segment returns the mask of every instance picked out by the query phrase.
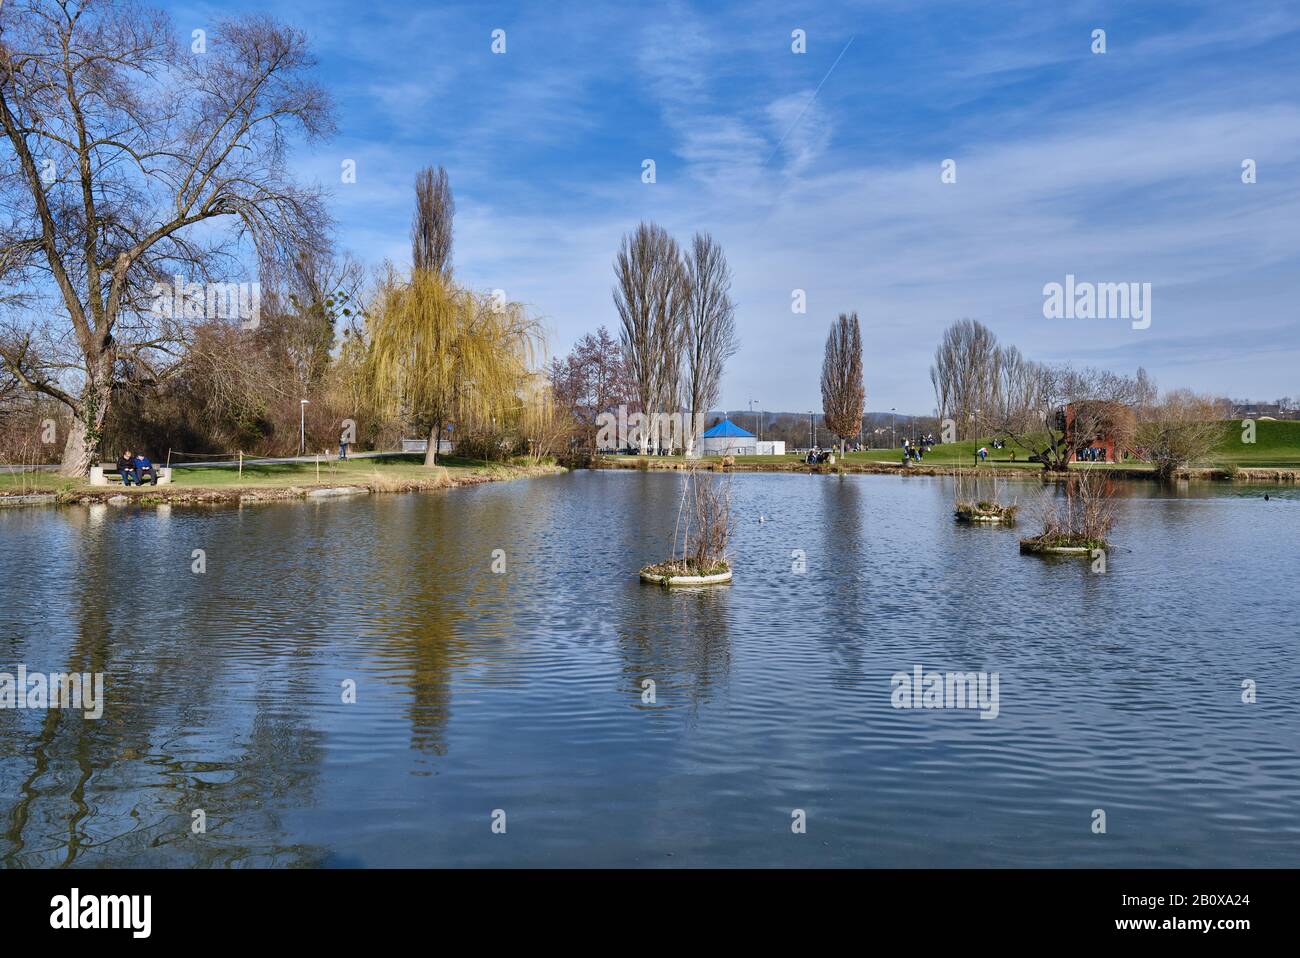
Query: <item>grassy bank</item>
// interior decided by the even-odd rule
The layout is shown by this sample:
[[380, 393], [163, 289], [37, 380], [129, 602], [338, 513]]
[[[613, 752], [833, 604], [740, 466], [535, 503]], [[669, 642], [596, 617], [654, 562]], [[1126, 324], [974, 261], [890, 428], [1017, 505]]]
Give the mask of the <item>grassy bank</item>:
[[490, 463], [446, 457], [435, 467], [424, 467], [422, 455], [354, 459], [344, 462], [322, 459], [319, 465], [313, 462], [267, 463], [245, 464], [243, 469], [208, 467], [175, 468], [171, 485], [125, 488], [116, 480], [108, 486], [92, 486], [84, 480], [70, 480], [51, 473], [18, 473], [0, 469], [0, 495], [55, 493], [68, 500], [100, 500], [123, 494], [153, 501], [227, 501], [290, 498], [325, 488], [351, 487], [373, 492], [418, 491], [541, 475], [564, 471], [550, 462], [537, 464], [524, 460]]
[[[1223, 424], [1223, 436], [1204, 464], [1204, 467], [1300, 469], [1300, 421], [1261, 420], [1255, 423], [1255, 442], [1243, 442], [1244, 430], [1241, 421], [1228, 421]], [[1005, 449], [992, 448], [993, 436], [938, 446], [925, 455], [923, 465], [973, 467], [976, 450], [985, 446], [989, 453], [988, 463], [999, 467], [1041, 469], [1041, 464], [1026, 461], [1033, 451], [1008, 441]], [[890, 449], [874, 449], [846, 455], [845, 461], [850, 464], [864, 462], [901, 463], [902, 451], [901, 447]], [[1149, 471], [1151, 465], [1138, 461], [1088, 464], [1088, 468], [1114, 468]], [[773, 457], [737, 457], [737, 462], [756, 462]], [[797, 462], [798, 456], [774, 457]]]
[[[993, 449], [991, 437], [936, 446], [918, 463], [902, 466], [902, 447], [849, 453], [832, 466], [809, 467], [801, 456], [793, 454], [782, 456], [734, 456], [735, 467], [741, 471], [828, 471], [897, 472], [925, 475], [942, 475], [975, 468], [975, 451], [986, 446], [989, 460], [979, 466], [980, 471], [1029, 478], [1044, 472], [1041, 464], [1027, 461], [1032, 451], [1009, 441], [1004, 449]], [[1253, 443], [1243, 442], [1244, 429], [1239, 421], [1224, 422], [1222, 439], [1205, 461], [1184, 472], [1191, 478], [1270, 482], [1296, 481], [1300, 472], [1300, 421], [1257, 421]], [[1105, 470], [1126, 478], [1149, 478], [1155, 473], [1151, 464], [1131, 459], [1121, 463], [1075, 463], [1071, 468]], [[620, 457], [604, 457], [602, 465], [626, 468], [681, 469], [682, 457]], [[715, 466], [721, 462], [720, 457], [710, 457], [701, 461]]]

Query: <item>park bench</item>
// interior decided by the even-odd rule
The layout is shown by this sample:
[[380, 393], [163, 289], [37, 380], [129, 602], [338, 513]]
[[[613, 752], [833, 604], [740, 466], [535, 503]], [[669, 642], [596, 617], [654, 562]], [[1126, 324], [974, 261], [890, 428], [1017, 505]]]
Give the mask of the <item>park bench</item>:
[[[91, 466], [89, 482], [93, 486], [105, 486], [117, 482], [121, 482], [122, 478], [115, 462]], [[157, 485], [171, 484], [172, 480], [172, 469], [168, 467], [159, 467], [155, 465], [153, 470], [157, 476]]]

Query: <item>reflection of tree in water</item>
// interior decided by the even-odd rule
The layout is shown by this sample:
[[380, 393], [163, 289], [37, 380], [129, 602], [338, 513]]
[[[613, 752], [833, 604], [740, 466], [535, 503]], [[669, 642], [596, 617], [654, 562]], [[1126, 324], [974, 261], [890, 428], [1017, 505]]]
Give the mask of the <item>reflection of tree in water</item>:
[[[189, 635], [161, 635], [115, 613], [131, 591], [131, 570], [116, 560], [121, 544], [89, 522], [83, 510], [67, 510], [66, 517], [80, 528], [79, 551], [70, 558], [67, 582], [40, 584], [47, 589], [62, 586], [73, 599], [78, 630], [61, 666], [67, 672], [104, 673], [107, 704], [100, 720], [85, 720], [81, 711], [52, 708], [40, 713], [9, 712], [0, 741], [6, 772], [2, 861], [4, 865], [149, 865], [310, 864], [323, 858], [322, 852], [305, 846], [280, 844], [277, 806], [297, 808], [310, 804], [317, 784], [323, 752], [305, 714], [287, 715], [283, 700], [284, 666], [303, 673], [310, 664], [290, 657], [265, 669], [276, 680], [257, 697], [247, 744], [237, 754], [215, 734], [201, 737], [205, 746], [220, 749], [221, 760], [208, 762], [191, 759], [192, 745], [169, 746], [205, 727], [204, 718], [227, 708], [218, 656], [187, 657], [174, 646], [193, 640]], [[207, 815], [207, 834], [191, 834], [191, 812], [200, 807]]]
[[511, 590], [511, 574], [492, 574], [492, 548], [509, 546], [508, 562], [514, 563], [529, 538], [529, 525], [540, 513], [510, 497], [478, 496], [472, 499], [445, 497], [420, 499], [419, 509], [403, 521], [416, 523], [421, 535], [392, 535], [393, 549], [380, 548], [368, 573], [375, 586], [371, 596], [378, 640], [374, 657], [388, 667], [388, 680], [408, 689], [412, 749], [436, 756], [446, 755], [446, 727], [451, 714], [455, 673], [488, 664], [494, 655], [507, 655], [512, 644], [520, 639]]
[[407, 711], [411, 725], [411, 748], [439, 756], [446, 755], [445, 729], [451, 713], [451, 682], [454, 669], [468, 657], [467, 643], [456, 638], [456, 624], [463, 615], [439, 600], [420, 605], [417, 614], [409, 615], [390, 627], [390, 635], [378, 653], [379, 659], [396, 661], [401, 683], [409, 688], [410, 702]]
[[619, 646], [623, 661], [623, 672], [631, 689], [640, 696], [642, 679], [649, 678], [656, 682], [657, 706], [671, 705], [683, 689], [694, 711], [709, 701], [719, 686], [725, 683], [730, 671], [731, 653], [729, 630], [729, 592], [726, 586], [692, 591], [644, 586], [637, 588], [635, 597], [622, 605], [627, 611], [625, 622], [619, 631]]
[[[824, 480], [819, 498], [822, 520], [825, 571], [818, 574], [830, 576], [830, 607], [819, 604], [807, 626], [818, 643], [825, 647], [838, 665], [832, 677], [832, 684], [841, 690], [858, 687], [863, 671], [863, 641], [870, 630], [869, 625], [874, 601], [863, 601], [863, 590], [873, 586], [867, 567], [867, 507], [860, 478], [841, 476]], [[854, 626], [845, 629], [837, 625], [850, 616]]]

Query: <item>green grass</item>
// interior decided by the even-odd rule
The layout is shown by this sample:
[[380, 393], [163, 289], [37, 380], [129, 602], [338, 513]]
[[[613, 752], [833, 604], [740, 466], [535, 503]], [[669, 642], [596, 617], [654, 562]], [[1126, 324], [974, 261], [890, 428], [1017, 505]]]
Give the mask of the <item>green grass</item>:
[[[1243, 442], [1241, 421], [1225, 421], [1222, 440], [1205, 465], [1224, 467], [1300, 468], [1300, 421], [1262, 420], [1256, 422], [1256, 441], [1252, 444]], [[1043, 469], [1041, 463], [1026, 461], [1033, 452], [1008, 440], [1005, 449], [993, 449], [991, 437], [936, 446], [925, 455], [920, 465], [947, 467], [974, 467], [975, 451], [982, 446], [988, 448], [989, 458], [985, 463], [1003, 468]], [[873, 449], [840, 457], [836, 453], [837, 463], [858, 464], [879, 462], [901, 464], [902, 448]], [[789, 454], [782, 456], [734, 456], [736, 464], [759, 465], [795, 464], [804, 462], [804, 456]], [[1136, 459], [1120, 463], [1083, 464], [1085, 468], [1147, 470], [1153, 467]], [[651, 457], [647, 460], [681, 463], [680, 457]], [[705, 462], [716, 462], [719, 457], [708, 457]]]
[[[316, 463], [246, 464], [241, 478], [236, 468], [175, 468], [173, 487], [208, 488], [267, 488], [322, 484], [345, 485], [354, 482], [398, 482], [431, 478], [419, 454], [369, 459], [354, 459], [341, 463], [332, 458], [322, 458], [318, 480]], [[1223, 439], [1208, 463], [1219, 467], [1300, 468], [1300, 421], [1257, 421], [1255, 443], [1245, 443], [1240, 421], [1225, 422]], [[1006, 449], [992, 449], [991, 437], [938, 446], [925, 455], [921, 465], [974, 467], [974, 451], [981, 446], [989, 447], [989, 465], [1036, 470], [1042, 465], [1026, 461], [1031, 452], [1009, 442]], [[89, 487], [84, 481], [62, 478], [51, 472], [15, 472], [0, 464], [0, 494], [73, 491]], [[439, 461], [452, 477], [513, 471], [518, 465], [443, 457]], [[877, 462], [901, 464], [902, 448], [849, 453], [842, 461], [850, 465]], [[771, 465], [803, 463], [803, 457], [791, 453], [784, 456], [736, 456], [738, 464]], [[1088, 468], [1150, 469], [1145, 463], [1132, 461], [1119, 464], [1092, 464]], [[681, 463], [680, 457], [645, 457], [653, 461]]]
[[[314, 462], [272, 463], [246, 463], [241, 477], [239, 469], [206, 467], [174, 468], [171, 488], [279, 488], [316, 484], [343, 485], [365, 482], [398, 482], [432, 478], [437, 472], [424, 466], [422, 454], [377, 458], [352, 459], [345, 462], [323, 457], [318, 468]], [[62, 478], [50, 472], [32, 473], [13, 473], [0, 466], [0, 493], [53, 492], [91, 488], [85, 481]], [[521, 464], [490, 462], [440, 456], [439, 464], [453, 479], [470, 475], [492, 475], [512, 472]], [[120, 488], [120, 483], [113, 481], [110, 486]], [[155, 488], [147, 485], [145, 491]]]
[[1224, 438], [1212, 458], [1216, 465], [1269, 468], [1300, 468], [1300, 421], [1278, 421], [1257, 420], [1254, 444], [1243, 442], [1243, 429], [1240, 421], [1225, 422]]
[[0, 464], [0, 494], [26, 494], [64, 491], [84, 487], [86, 483], [78, 480], [63, 478], [48, 472], [31, 472], [23, 473], [10, 471], [5, 465]]
[[[346, 485], [350, 482], [419, 480], [430, 478], [434, 471], [424, 465], [422, 454], [379, 458], [353, 459], [341, 462], [333, 458], [321, 460], [320, 464], [297, 462], [291, 463], [245, 464], [242, 475], [234, 468], [186, 468], [173, 470], [173, 485], [179, 487], [224, 488], [236, 486], [261, 488], [319, 484]], [[486, 474], [511, 471], [511, 465], [440, 456], [439, 465], [453, 475]]]

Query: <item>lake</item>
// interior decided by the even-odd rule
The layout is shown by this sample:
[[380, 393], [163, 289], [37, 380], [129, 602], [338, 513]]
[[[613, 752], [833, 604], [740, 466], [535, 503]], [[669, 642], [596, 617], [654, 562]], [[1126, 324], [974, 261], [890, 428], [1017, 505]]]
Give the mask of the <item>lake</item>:
[[[950, 478], [739, 474], [732, 479], [734, 584], [706, 592], [671, 592], [637, 582], [638, 566], [666, 557], [678, 507], [679, 475], [605, 470], [423, 494], [200, 509], [101, 506], [0, 511], [0, 672], [104, 672], [106, 705], [98, 721], [68, 709], [0, 709], [0, 858], [7, 866], [1290, 866], [1300, 863], [1300, 632], [1295, 581], [1300, 495], [1296, 488], [1124, 485], [1104, 574], [1088, 560], [1020, 556], [1015, 531], [955, 524]], [[998, 674], [996, 718], [971, 708], [894, 708], [895, 675], [938, 672]], [[1037, 482], [1002, 482], [999, 493], [1025, 503], [1041, 493]]]

